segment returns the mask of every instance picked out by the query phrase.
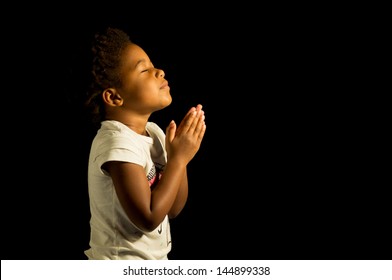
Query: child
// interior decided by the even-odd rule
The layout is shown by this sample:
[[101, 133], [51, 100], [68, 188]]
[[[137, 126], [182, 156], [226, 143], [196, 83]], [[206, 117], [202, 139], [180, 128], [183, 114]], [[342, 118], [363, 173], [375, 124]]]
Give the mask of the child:
[[91, 216], [90, 223], [90, 247], [84, 252], [89, 259], [136, 259], [163, 260], [167, 259], [172, 246], [169, 219], [176, 217], [185, 205], [188, 195], [187, 165], [199, 150], [206, 128], [204, 112], [200, 104], [190, 109], [178, 126], [174, 121], [170, 122], [164, 131], [156, 124], [148, 120], [151, 114], [170, 105], [172, 101], [169, 84], [165, 77], [164, 71], [155, 67], [143, 49], [131, 41], [128, 35], [122, 30], [110, 27], [95, 35], [92, 48], [92, 80], [86, 105], [92, 110], [93, 121], [100, 125], [91, 145], [88, 170], [88, 186]]

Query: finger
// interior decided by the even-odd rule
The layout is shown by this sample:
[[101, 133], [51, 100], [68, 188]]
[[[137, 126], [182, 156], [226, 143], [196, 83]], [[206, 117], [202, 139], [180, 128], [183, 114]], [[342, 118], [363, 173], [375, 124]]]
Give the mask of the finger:
[[195, 133], [196, 129], [199, 127], [198, 131], [200, 130], [200, 126], [204, 121], [205, 117], [204, 112], [203, 110], [199, 110], [194, 118], [190, 124], [188, 131], [191, 133]]
[[181, 122], [177, 129], [177, 134], [179, 134], [183, 132], [188, 132], [190, 128], [192, 131], [193, 132], [196, 126], [196, 123], [193, 122], [197, 121], [196, 122], [200, 121], [196, 118], [200, 117], [200, 114], [204, 114], [204, 112], [202, 110], [203, 106], [200, 104], [199, 104], [194, 107], [190, 108], [190, 109]]
[[198, 112], [194, 106], [187, 114], [181, 122], [177, 129], [177, 134], [184, 133], [182, 132], [186, 133], [189, 129], [191, 125], [195, 119], [198, 113]]
[[184, 125], [187, 119], [191, 117], [194, 112], [196, 112], [196, 107], [191, 107], [184, 117], [182, 121], [180, 123], [177, 128], [177, 133], [180, 133], [183, 128]]
[[169, 124], [166, 129], [166, 137], [171, 143], [174, 138], [176, 133], [176, 125], [173, 119]]
[[203, 115], [200, 118], [194, 129], [194, 135], [200, 138], [203, 138], [205, 131], [206, 127], [205, 120], [205, 115], [203, 111]]
[[198, 134], [198, 141], [201, 142], [204, 137], [206, 130], [206, 125], [204, 121], [203, 123]]

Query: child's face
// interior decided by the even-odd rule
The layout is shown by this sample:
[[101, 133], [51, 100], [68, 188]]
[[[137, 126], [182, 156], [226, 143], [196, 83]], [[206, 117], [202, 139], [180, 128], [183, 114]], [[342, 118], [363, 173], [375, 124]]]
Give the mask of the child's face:
[[123, 106], [128, 109], [137, 111], [140, 113], [147, 114], [164, 108], [171, 104], [172, 100], [170, 89], [163, 70], [155, 68], [147, 55], [142, 48], [135, 44], [131, 44], [124, 52], [122, 60], [123, 62], [121, 69], [122, 87], [117, 89], [119, 93], [124, 100]]

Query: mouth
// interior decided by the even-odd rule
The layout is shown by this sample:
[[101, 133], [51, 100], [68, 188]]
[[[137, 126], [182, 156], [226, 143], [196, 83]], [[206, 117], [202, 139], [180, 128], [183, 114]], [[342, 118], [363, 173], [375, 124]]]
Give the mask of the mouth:
[[170, 88], [167, 81], [165, 81], [165, 82], [161, 84], [160, 89], [165, 89]]

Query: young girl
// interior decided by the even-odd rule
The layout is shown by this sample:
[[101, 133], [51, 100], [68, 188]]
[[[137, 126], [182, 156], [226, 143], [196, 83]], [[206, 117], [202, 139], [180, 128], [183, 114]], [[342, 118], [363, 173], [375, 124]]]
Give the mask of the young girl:
[[125, 32], [116, 28], [108, 28], [95, 35], [92, 48], [93, 57], [92, 66], [92, 81], [86, 105], [91, 108], [93, 119], [100, 126], [91, 145], [88, 170], [88, 184], [91, 218], [90, 247], [84, 252], [89, 259], [139, 259], [166, 260], [171, 249], [171, 237], [169, 219], [177, 216], [185, 205], [188, 195], [187, 165], [193, 158], [199, 149], [206, 130], [204, 111], [200, 104], [190, 109], [178, 126], [173, 120], [168, 125], [165, 132], [156, 124], [148, 120], [151, 114], [170, 105], [172, 101], [169, 85], [163, 70], [155, 68], [149, 57], [141, 47], [132, 42]]

